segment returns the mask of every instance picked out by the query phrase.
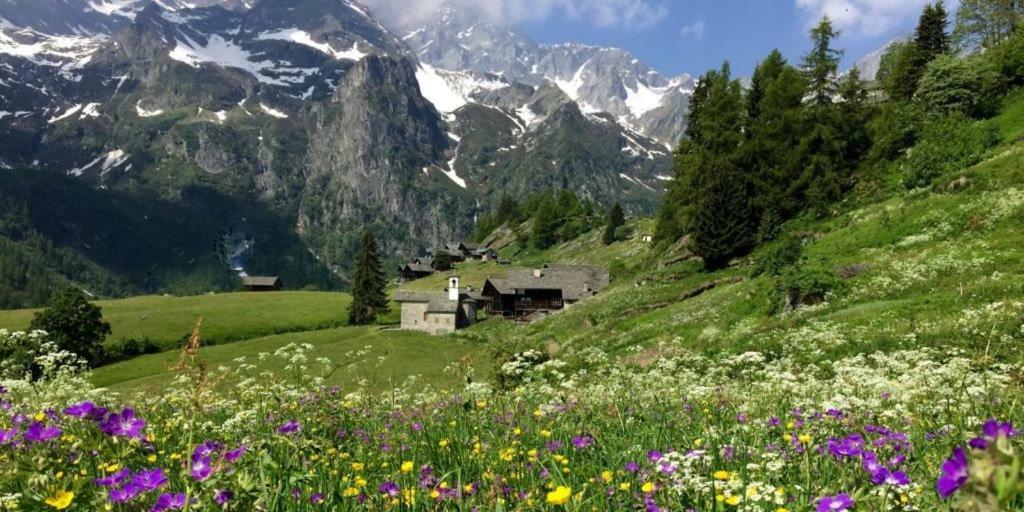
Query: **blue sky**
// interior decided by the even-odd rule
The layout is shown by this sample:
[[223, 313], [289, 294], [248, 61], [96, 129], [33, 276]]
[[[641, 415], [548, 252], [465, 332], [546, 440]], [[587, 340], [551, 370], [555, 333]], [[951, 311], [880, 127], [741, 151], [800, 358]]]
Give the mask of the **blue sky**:
[[647, 2], [657, 8], [647, 19], [609, 23], [582, 12], [571, 14], [557, 10], [542, 18], [524, 20], [517, 25], [539, 42], [552, 43], [570, 40], [596, 45], [626, 48], [658, 70], [668, 74], [688, 73], [698, 75], [728, 59], [737, 74], [749, 75], [758, 61], [774, 48], [778, 48], [793, 62], [798, 62], [808, 47], [808, 27], [823, 14], [830, 13], [843, 32], [837, 46], [846, 49], [844, 64], [848, 66], [865, 55], [882, 46], [896, 35], [912, 31], [924, 0], [687, 0], [662, 3]]
[[[843, 33], [837, 45], [847, 51], [844, 65], [849, 66], [863, 56], [881, 47], [898, 34], [911, 32], [924, 5], [933, 0], [362, 0], [394, 22], [411, 26], [435, 16], [446, 2], [493, 23], [518, 26], [541, 43], [579, 42], [601, 46], [615, 46], [629, 50], [658, 70], [671, 75], [685, 72], [698, 75], [728, 59], [738, 75], [749, 75], [758, 61], [777, 47], [795, 64], [808, 49], [808, 29], [827, 14]], [[946, 0], [948, 10], [955, 11], [958, 0]]]

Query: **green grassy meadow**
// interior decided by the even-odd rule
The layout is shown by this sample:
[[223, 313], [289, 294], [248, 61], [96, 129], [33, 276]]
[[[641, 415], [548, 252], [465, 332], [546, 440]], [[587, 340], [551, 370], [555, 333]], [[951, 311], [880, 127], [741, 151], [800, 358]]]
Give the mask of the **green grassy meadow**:
[[[119, 300], [103, 300], [95, 302], [103, 309], [103, 317], [113, 326], [108, 342], [124, 339], [137, 339], [148, 338], [165, 347], [174, 347], [184, 337], [190, 334], [197, 319], [203, 317], [203, 338], [210, 344], [218, 344], [289, 332], [314, 330], [343, 326], [345, 319], [345, 312], [350, 300], [349, 294], [335, 292], [269, 292], [265, 293], [229, 293], [182, 297], [170, 296], [145, 296]], [[0, 328], [23, 330], [27, 328], [36, 310], [0, 310]]]

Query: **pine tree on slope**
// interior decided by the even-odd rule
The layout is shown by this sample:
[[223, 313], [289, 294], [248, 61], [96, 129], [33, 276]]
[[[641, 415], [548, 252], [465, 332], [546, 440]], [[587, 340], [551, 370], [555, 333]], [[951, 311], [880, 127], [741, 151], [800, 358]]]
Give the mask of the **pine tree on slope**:
[[378, 314], [388, 312], [388, 299], [386, 293], [386, 277], [380, 261], [378, 244], [372, 232], [367, 230], [363, 232], [362, 243], [356, 264], [356, 268], [353, 279], [352, 300], [348, 310], [348, 321], [350, 325], [368, 325], [374, 323]]

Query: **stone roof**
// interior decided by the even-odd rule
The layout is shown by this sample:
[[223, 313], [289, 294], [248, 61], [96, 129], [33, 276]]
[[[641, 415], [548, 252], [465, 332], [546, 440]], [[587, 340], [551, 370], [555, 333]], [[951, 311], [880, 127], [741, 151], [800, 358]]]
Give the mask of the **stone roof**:
[[394, 295], [393, 300], [400, 303], [424, 303], [428, 304], [427, 309], [428, 313], [452, 314], [457, 312], [460, 305], [460, 301], [453, 301], [448, 299], [447, 292], [429, 292], [407, 291], [399, 291]]
[[407, 270], [411, 272], [422, 273], [432, 273], [435, 271], [431, 266], [413, 262], [414, 263], [408, 263], [400, 269], [404, 271]]
[[280, 282], [280, 278], [275, 276], [245, 276], [241, 278], [244, 286], [270, 287], [278, 285]]
[[582, 265], [573, 265], [551, 264], [538, 269], [510, 268], [507, 279], [490, 279], [489, 281], [500, 294], [514, 294], [521, 290], [561, 290], [563, 299], [573, 301], [578, 300], [592, 296], [608, 286], [610, 279], [608, 272], [599, 267]]

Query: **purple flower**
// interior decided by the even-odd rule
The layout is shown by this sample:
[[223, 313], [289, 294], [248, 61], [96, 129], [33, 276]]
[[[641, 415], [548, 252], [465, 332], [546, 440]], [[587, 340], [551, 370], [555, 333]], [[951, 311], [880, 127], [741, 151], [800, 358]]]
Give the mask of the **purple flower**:
[[131, 471], [126, 468], [122, 468], [121, 470], [106, 477], [98, 478], [93, 481], [97, 486], [104, 487], [116, 487], [121, 485], [127, 479], [132, 476]]
[[220, 444], [213, 441], [208, 440], [196, 446], [193, 452], [193, 458], [198, 457], [209, 457], [215, 452], [220, 449]]
[[0, 428], [0, 445], [6, 445], [11, 443], [19, 433], [17, 429], [13, 428], [6, 430]]
[[247, 448], [245, 445], [242, 445], [237, 448], [233, 450], [226, 452], [224, 456], [225, 460], [232, 463], [240, 459], [246, 452]]
[[639, 471], [640, 467], [640, 466], [637, 462], [633, 461], [626, 463], [624, 466], [625, 471], [632, 473]]
[[399, 492], [399, 488], [398, 485], [390, 481], [386, 481], [380, 485], [378, 489], [381, 494], [387, 495], [393, 498], [398, 496]]
[[588, 435], [583, 436], [572, 437], [572, 443], [575, 448], [580, 449], [584, 449], [589, 447], [594, 444], [594, 439]]
[[835, 496], [824, 496], [818, 500], [817, 512], [840, 512], [848, 510], [854, 506], [854, 500], [846, 493], [841, 493]]
[[38, 422], [32, 422], [23, 434], [23, 438], [27, 441], [34, 443], [41, 443], [50, 441], [60, 436], [62, 432], [58, 427], [48, 426]]
[[830, 453], [837, 458], [845, 458], [861, 456], [864, 444], [864, 440], [862, 436], [858, 434], [853, 434], [844, 439], [840, 440], [833, 438], [828, 440], [828, 448]]
[[96, 409], [96, 404], [90, 401], [86, 401], [80, 403], [71, 405], [63, 410], [63, 413], [68, 416], [78, 418], [83, 418], [92, 414]]
[[157, 499], [152, 509], [152, 512], [163, 512], [169, 510], [176, 510], [184, 508], [186, 500], [185, 493], [166, 493], [160, 495]]
[[197, 481], [203, 481], [210, 477], [212, 473], [212, 463], [209, 457], [193, 457], [191, 467], [190, 473], [193, 479]]
[[109, 491], [108, 498], [111, 503], [122, 503], [130, 501], [140, 494], [140, 490], [132, 485], [129, 484], [122, 488], [114, 488]]
[[168, 479], [161, 468], [139, 470], [132, 479], [132, 485], [140, 490], [145, 492], [157, 490], [168, 483]]
[[301, 425], [296, 420], [291, 420], [279, 426], [277, 430], [278, 433], [286, 435], [291, 435], [299, 433], [301, 430]]
[[135, 416], [135, 411], [130, 408], [126, 408], [120, 413], [113, 413], [107, 416], [100, 425], [100, 430], [110, 436], [115, 436], [131, 438], [142, 438], [142, 430], [146, 425], [145, 421]]
[[216, 504], [222, 506], [229, 502], [233, 499], [234, 495], [233, 491], [225, 489], [220, 489], [214, 491], [214, 500]]
[[982, 450], [987, 449], [990, 444], [995, 442], [1001, 437], [1011, 438], [1017, 435], [1011, 423], [1007, 422], [1000, 422], [995, 419], [990, 419], [983, 425], [982, 432], [982, 436], [974, 438], [969, 442], [969, 446], [975, 449]]
[[945, 461], [941, 467], [941, 474], [936, 484], [937, 491], [942, 499], [947, 499], [965, 484], [968, 478], [968, 462], [965, 450], [961, 447], [956, 447], [951, 457]]
[[310, 503], [313, 504], [319, 504], [324, 502], [325, 500], [325, 495], [322, 493], [314, 493], [310, 498]]
[[910, 480], [904, 472], [899, 471], [891, 472], [888, 468], [882, 467], [879, 470], [872, 474], [872, 481], [877, 485], [905, 486], [910, 484]]
[[648, 451], [647, 456], [648, 460], [653, 462], [658, 460], [662, 458], [662, 453], [659, 451], [655, 450], [652, 450]]

